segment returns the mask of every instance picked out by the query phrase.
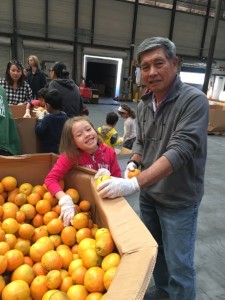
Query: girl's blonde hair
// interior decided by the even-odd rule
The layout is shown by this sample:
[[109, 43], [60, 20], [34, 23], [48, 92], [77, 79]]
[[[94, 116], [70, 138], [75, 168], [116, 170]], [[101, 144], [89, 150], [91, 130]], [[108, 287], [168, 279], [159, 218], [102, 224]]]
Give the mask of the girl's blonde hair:
[[135, 110], [128, 105], [126, 104], [121, 104], [122, 110], [123, 108], [126, 112], [127, 110], [127, 112], [131, 118], [135, 119], [136, 118], [136, 114]]
[[93, 129], [94, 129], [98, 136], [98, 144], [102, 143], [101, 142], [101, 140], [99, 134], [92, 123], [87, 117], [88, 116], [78, 116], [70, 118], [65, 122], [63, 129], [61, 137], [59, 149], [59, 153], [64, 153], [71, 159], [78, 159], [79, 154], [79, 150], [74, 140], [74, 138], [72, 132], [72, 128], [74, 124], [84, 120], [88, 122]]

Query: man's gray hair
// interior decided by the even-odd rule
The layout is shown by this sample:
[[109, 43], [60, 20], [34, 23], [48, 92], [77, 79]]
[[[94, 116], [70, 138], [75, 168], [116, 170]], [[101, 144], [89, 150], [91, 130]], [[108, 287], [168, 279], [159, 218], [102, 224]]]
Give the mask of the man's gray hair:
[[171, 59], [176, 56], [176, 47], [174, 43], [167, 38], [159, 37], [153, 37], [149, 38], [146, 38], [139, 46], [137, 52], [137, 58], [139, 65], [140, 63], [140, 58], [142, 53], [149, 51], [159, 48], [163, 48], [165, 50], [167, 58]]

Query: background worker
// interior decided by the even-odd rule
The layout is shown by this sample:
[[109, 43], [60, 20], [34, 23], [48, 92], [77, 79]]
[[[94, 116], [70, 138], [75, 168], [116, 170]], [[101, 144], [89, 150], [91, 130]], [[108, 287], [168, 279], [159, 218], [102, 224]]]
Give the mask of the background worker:
[[155, 285], [149, 292], [145, 299], [195, 300], [196, 296], [196, 276], [194, 264], [194, 254], [196, 235], [198, 211], [200, 203], [204, 193], [204, 178], [207, 150], [208, 106], [208, 100], [205, 94], [194, 87], [182, 82], [178, 74], [179, 59], [176, 55], [176, 48], [173, 42], [165, 38], [155, 37], [144, 40], [140, 45], [137, 53], [143, 79], [151, 92], [143, 96], [137, 108], [137, 137], [133, 152], [125, 173], [126, 178], [128, 171], [141, 165], [142, 171], [138, 176], [131, 179], [113, 179], [103, 182], [98, 186], [99, 194], [102, 198], [111, 198], [128, 195], [141, 189], [139, 202], [141, 217], [144, 223], [158, 243], [158, 256], [153, 274]]

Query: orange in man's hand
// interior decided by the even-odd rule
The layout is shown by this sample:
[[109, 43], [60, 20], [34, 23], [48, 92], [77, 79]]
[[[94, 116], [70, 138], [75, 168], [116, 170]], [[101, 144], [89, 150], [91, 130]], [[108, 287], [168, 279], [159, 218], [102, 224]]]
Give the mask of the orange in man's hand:
[[128, 178], [131, 179], [131, 178], [136, 176], [141, 173], [140, 169], [134, 169], [133, 171], [129, 171], [128, 174]]

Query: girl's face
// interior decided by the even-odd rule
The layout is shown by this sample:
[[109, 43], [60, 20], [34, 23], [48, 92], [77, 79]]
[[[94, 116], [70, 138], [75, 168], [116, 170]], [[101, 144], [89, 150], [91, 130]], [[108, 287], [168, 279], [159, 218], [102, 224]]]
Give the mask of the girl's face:
[[79, 149], [86, 152], [90, 154], [93, 154], [96, 150], [98, 147], [98, 136], [96, 132], [92, 126], [85, 120], [80, 120], [82, 121], [76, 122], [74, 123], [72, 127], [72, 132], [74, 139], [75, 142], [78, 148]]
[[31, 56], [30, 58], [29, 56], [28, 63], [30, 67], [35, 66], [35, 61]]
[[124, 119], [126, 119], [128, 116], [128, 111], [127, 113], [123, 112], [119, 112], [119, 115]]
[[12, 64], [10, 67], [9, 72], [10, 76], [13, 80], [14, 81], [18, 81], [22, 75], [22, 69], [19, 69], [16, 65]]

